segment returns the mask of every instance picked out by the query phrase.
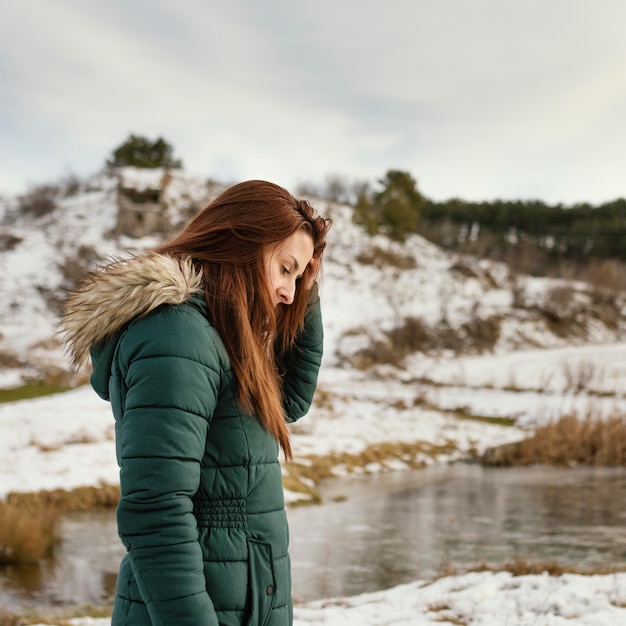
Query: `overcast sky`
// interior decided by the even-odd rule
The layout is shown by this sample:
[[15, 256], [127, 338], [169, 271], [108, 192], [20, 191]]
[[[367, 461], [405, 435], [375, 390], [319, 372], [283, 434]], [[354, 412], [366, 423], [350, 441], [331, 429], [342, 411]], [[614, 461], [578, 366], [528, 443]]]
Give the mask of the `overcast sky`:
[[329, 174], [376, 183], [390, 168], [411, 172], [425, 196], [435, 199], [541, 199], [551, 203], [602, 202], [626, 196], [626, 6], [625, 0], [180, 0], [3, 0], [0, 10], [0, 194], [22, 193], [35, 184], [97, 173], [111, 153], [131, 133], [168, 139], [188, 172], [226, 182], [263, 177], [293, 189], [302, 182], [323, 183]]

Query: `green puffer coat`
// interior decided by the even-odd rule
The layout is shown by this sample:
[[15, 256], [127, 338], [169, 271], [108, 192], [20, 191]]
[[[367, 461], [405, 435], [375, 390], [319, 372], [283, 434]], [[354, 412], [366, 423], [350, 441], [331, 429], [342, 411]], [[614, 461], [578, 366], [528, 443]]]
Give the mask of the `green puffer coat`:
[[[81, 359], [89, 345], [93, 364], [92, 385], [98, 394], [111, 402], [116, 424], [116, 450], [120, 471], [121, 499], [117, 511], [119, 533], [127, 552], [120, 567], [112, 625], [152, 626], [287, 625], [292, 623], [290, 568], [287, 527], [277, 442], [257, 421], [238, 406], [232, 369], [221, 339], [208, 320], [199, 280], [189, 263], [180, 270], [177, 262], [156, 254], [110, 266], [70, 298], [65, 317], [66, 334], [76, 359]], [[322, 329], [319, 299], [309, 306], [305, 326], [285, 364], [284, 404], [288, 421], [295, 421], [307, 412], [313, 397], [322, 354]], [[80, 321], [86, 306], [89, 319]]]

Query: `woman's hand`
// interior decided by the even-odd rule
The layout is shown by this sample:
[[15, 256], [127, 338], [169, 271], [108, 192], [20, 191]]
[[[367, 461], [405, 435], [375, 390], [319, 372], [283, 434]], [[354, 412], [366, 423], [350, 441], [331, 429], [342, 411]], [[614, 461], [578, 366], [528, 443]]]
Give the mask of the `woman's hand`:
[[303, 286], [307, 292], [311, 290], [316, 282], [319, 271], [320, 266], [319, 259], [312, 257], [307, 267], [304, 277], [304, 282]]

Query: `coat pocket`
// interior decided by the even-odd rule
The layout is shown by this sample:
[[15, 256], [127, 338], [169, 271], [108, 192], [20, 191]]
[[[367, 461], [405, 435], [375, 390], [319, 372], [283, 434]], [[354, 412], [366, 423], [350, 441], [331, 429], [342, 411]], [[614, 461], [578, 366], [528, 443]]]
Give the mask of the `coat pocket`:
[[248, 617], [246, 621], [246, 626], [264, 626], [268, 622], [273, 605], [276, 591], [276, 582], [273, 565], [271, 544], [248, 538], [248, 590], [247, 609]]

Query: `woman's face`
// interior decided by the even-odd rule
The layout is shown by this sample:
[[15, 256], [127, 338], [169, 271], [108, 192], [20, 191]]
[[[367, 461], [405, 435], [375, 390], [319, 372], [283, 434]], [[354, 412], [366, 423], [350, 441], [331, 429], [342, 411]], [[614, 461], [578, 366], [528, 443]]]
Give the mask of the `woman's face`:
[[296, 288], [296, 282], [301, 276], [312, 258], [314, 249], [312, 237], [305, 230], [298, 230], [292, 235], [276, 245], [268, 249], [265, 254], [265, 266], [273, 300], [275, 305], [282, 303], [288, 305], [293, 302]]

